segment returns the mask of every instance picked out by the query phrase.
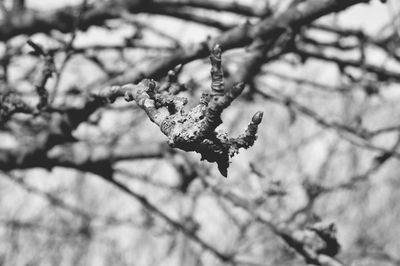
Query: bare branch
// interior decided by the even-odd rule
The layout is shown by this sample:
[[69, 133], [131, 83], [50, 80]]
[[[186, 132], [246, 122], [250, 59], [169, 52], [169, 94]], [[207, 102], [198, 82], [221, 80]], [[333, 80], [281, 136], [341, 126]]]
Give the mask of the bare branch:
[[243, 83], [236, 84], [229, 90], [225, 90], [221, 62], [221, 52], [220, 48], [217, 44], [211, 52], [211, 92], [203, 94], [199, 104], [188, 112], [183, 109], [187, 102], [186, 98], [179, 97], [166, 93], [157, 93], [157, 84], [151, 80], [145, 80], [136, 85], [130, 84], [122, 86], [114, 86], [110, 88], [105, 88], [98, 92], [95, 96], [107, 99], [113, 103], [117, 97], [124, 97], [126, 101], [130, 101], [134, 100], [141, 108], [145, 110], [152, 122], [159, 126], [161, 131], [168, 137], [168, 142], [170, 146], [181, 149], [185, 151], [194, 151], [201, 154], [201, 160], [206, 160], [210, 162], [217, 162], [219, 171], [222, 175], [226, 177], [229, 164], [229, 158], [234, 156], [240, 148], [248, 148], [252, 146], [256, 138], [257, 129], [262, 119], [262, 112], [256, 113], [244, 134], [236, 138], [228, 138], [226, 133], [222, 132], [215, 132], [216, 128], [222, 123], [221, 116], [222, 111], [228, 107], [235, 98], [239, 96], [244, 87]]

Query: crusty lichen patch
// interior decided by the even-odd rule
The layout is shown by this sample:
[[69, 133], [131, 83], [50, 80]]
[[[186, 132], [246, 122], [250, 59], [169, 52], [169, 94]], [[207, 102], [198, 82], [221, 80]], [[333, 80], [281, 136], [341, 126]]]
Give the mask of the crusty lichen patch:
[[239, 83], [228, 90], [224, 88], [224, 83], [223, 72], [221, 62], [221, 49], [217, 44], [212, 51], [210, 56], [211, 66], [211, 90], [203, 93], [199, 104], [188, 111], [184, 109], [187, 102], [186, 98], [176, 96], [176, 91], [170, 92], [169, 87], [177, 88], [171, 83], [167, 86], [161, 86], [153, 80], [146, 79], [138, 84], [129, 84], [122, 86], [114, 86], [110, 88], [105, 88], [96, 94], [96, 97], [100, 97], [108, 100], [112, 102], [118, 97], [123, 97], [128, 101], [134, 100], [147, 114], [152, 121], [159, 126], [161, 131], [168, 137], [169, 146], [186, 151], [194, 151], [201, 154], [201, 160], [206, 160], [210, 162], [216, 162], [219, 170], [222, 175], [226, 177], [230, 158], [237, 154], [240, 148], [249, 148], [254, 144], [258, 127], [262, 119], [262, 112], [257, 112], [253, 117], [250, 123], [243, 134], [236, 138], [229, 138], [226, 132], [217, 131], [216, 128], [222, 123], [221, 114], [243, 90], [245, 84]]

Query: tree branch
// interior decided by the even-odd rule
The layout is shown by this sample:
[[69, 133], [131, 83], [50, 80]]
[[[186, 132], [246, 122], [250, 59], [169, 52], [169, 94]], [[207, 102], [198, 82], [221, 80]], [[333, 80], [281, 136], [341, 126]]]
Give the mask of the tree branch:
[[222, 123], [221, 116], [222, 111], [228, 107], [234, 99], [240, 95], [244, 87], [244, 83], [238, 83], [228, 90], [224, 89], [224, 84], [221, 61], [221, 49], [217, 44], [211, 52], [211, 92], [207, 92], [203, 94], [198, 105], [187, 112], [183, 108], [187, 102], [186, 98], [178, 97], [167, 92], [158, 92], [157, 84], [151, 80], [144, 80], [137, 85], [129, 84], [122, 86], [115, 86], [103, 89], [96, 94], [96, 97], [107, 99], [113, 103], [117, 97], [124, 97], [126, 101], [130, 101], [134, 100], [147, 114], [151, 121], [157, 125], [160, 129], [168, 138], [168, 142], [170, 146], [186, 151], [194, 151], [201, 154], [201, 160], [206, 160], [210, 162], [217, 162], [219, 171], [222, 175], [226, 177], [229, 164], [229, 158], [237, 154], [240, 148], [248, 148], [253, 145], [256, 138], [257, 129], [262, 119], [262, 112], [258, 112], [254, 115], [250, 124], [243, 134], [236, 138], [228, 138], [226, 132], [215, 132], [216, 128]]

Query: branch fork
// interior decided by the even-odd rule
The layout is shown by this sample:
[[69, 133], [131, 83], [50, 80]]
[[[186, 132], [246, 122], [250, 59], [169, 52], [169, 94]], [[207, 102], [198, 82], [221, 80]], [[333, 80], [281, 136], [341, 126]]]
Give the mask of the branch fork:
[[261, 122], [263, 113], [258, 111], [253, 117], [250, 123], [243, 134], [235, 138], [229, 138], [226, 132], [217, 131], [216, 128], [222, 123], [221, 116], [222, 112], [230, 105], [232, 101], [240, 95], [244, 88], [244, 83], [238, 83], [228, 90], [225, 89], [224, 84], [223, 71], [221, 61], [221, 50], [218, 44], [212, 50], [210, 55], [211, 67], [211, 90], [203, 93], [198, 105], [188, 111], [184, 109], [187, 102], [186, 98], [176, 96], [165, 87], [152, 80], [146, 79], [137, 84], [129, 84], [104, 88], [97, 93], [95, 97], [100, 97], [111, 102], [115, 101], [119, 97], [124, 97], [126, 101], [133, 101], [146, 112], [151, 121], [157, 125], [160, 129], [168, 138], [168, 144], [172, 147], [187, 151], [195, 151], [201, 155], [201, 160], [206, 160], [210, 162], [216, 162], [219, 170], [222, 175], [226, 177], [230, 158], [237, 154], [240, 148], [249, 148], [255, 143], [258, 126]]

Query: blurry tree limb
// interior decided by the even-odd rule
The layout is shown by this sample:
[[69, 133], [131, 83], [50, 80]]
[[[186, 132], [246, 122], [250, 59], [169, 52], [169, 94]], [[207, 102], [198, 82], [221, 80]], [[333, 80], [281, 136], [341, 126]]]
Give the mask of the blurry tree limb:
[[231, 260], [230, 256], [224, 254], [219, 251], [203, 240], [194, 232], [178, 221], [175, 220], [169, 216], [152, 203], [145, 197], [139, 194], [132, 190], [128, 187], [115, 179], [107, 179], [108, 182], [137, 200], [139, 202], [147, 209], [157, 216], [164, 220], [175, 229], [182, 232], [188, 237], [200, 245], [204, 249], [212, 253], [218, 258], [223, 261], [227, 262]]
[[12, 11], [15, 12], [20, 12], [24, 10], [25, 8], [25, 0], [13, 0], [12, 7]]
[[[202, 180], [206, 187], [209, 187], [214, 193], [223, 198], [235, 206], [239, 207], [244, 210], [254, 218], [258, 222], [264, 225], [272, 231], [277, 236], [284, 241], [287, 245], [295, 250], [299, 255], [303, 257], [306, 263], [311, 265], [328, 266], [345, 266], [333, 257], [338, 253], [339, 245], [337, 242], [335, 229], [332, 229], [332, 224], [327, 227], [315, 226], [310, 231], [319, 231], [315, 234], [322, 240], [322, 246], [315, 245], [319, 241], [312, 241], [311, 246], [305, 234], [300, 229], [296, 230], [292, 229], [289, 225], [284, 223], [276, 225], [270, 218], [266, 218], [265, 216], [258, 213], [253, 203], [248, 200], [233, 193], [226, 191], [210, 182], [206, 177], [202, 176]], [[332, 252], [335, 250], [336, 248], [336, 252]]]
[[9, 120], [13, 114], [18, 113], [26, 113], [30, 114], [35, 112], [35, 110], [31, 107], [24, 101], [21, 98], [21, 97], [12, 92], [2, 92], [4, 93], [0, 93], [0, 126], [1, 126]]
[[296, 49], [296, 53], [301, 57], [305, 59], [310, 58], [314, 58], [325, 61], [331, 62], [337, 64], [339, 68], [352, 67], [363, 69], [377, 76], [377, 80], [382, 81], [388, 81], [392, 80], [399, 81], [400, 79], [400, 74], [397, 72], [385, 69], [385, 68], [370, 64], [364, 63], [360, 60], [344, 59], [338, 56], [332, 56], [326, 55], [320, 52], [310, 51], [312, 50], [300, 48]]
[[114, 148], [107, 146], [101, 146], [91, 147], [83, 143], [76, 143], [67, 145], [58, 145], [52, 148], [42, 150], [38, 147], [32, 151], [29, 149], [26, 150], [21, 148], [17, 150], [0, 150], [0, 169], [7, 171], [18, 169], [26, 169], [38, 167], [50, 170], [55, 167], [64, 167], [74, 169], [85, 172], [93, 173], [99, 175], [112, 176], [114, 163], [119, 161], [162, 157], [163, 153], [165, 149], [164, 145], [150, 144], [137, 145], [136, 148], [129, 148], [122, 146]]
[[[64, 33], [68, 33], [73, 31], [75, 27], [75, 22], [80, 13], [81, 5], [77, 5], [57, 10], [45, 11], [22, 10], [11, 17], [0, 22], [0, 40], [4, 41], [21, 34], [31, 35], [38, 32], [48, 33], [53, 30], [57, 30]], [[132, 13], [148, 13], [165, 15], [170, 16], [180, 16], [184, 19], [194, 20], [207, 25], [213, 19], [202, 18], [196, 15], [191, 14], [184, 11], [178, 12], [178, 10], [160, 6], [155, 1], [139, 0], [132, 1], [124, 0], [117, 1], [106, 1], [93, 4], [87, 6], [86, 10], [82, 13], [78, 29], [85, 30], [92, 26], [99, 25], [103, 25], [107, 20], [112, 19], [119, 18], [122, 10], [126, 10]], [[218, 24], [219, 21], [214, 22]], [[216, 26], [212, 24], [210, 26]]]
[[37, 104], [37, 108], [39, 111], [48, 107], [49, 95], [48, 91], [46, 89], [46, 84], [48, 80], [56, 70], [54, 62], [53, 55], [51, 54], [38, 44], [32, 41], [33, 40], [28, 40], [28, 44], [33, 48], [33, 53], [38, 56], [42, 57], [44, 62], [44, 67], [41, 71], [40, 75], [35, 83], [35, 88], [37, 93], [39, 97], [39, 103]]
[[222, 2], [206, 0], [207, 1], [195, 0], [186, 1], [182, 0], [175, 1], [163, 0], [158, 1], [160, 6], [175, 7], [188, 7], [199, 8], [217, 11], [230, 12], [236, 14], [247, 16], [263, 17], [271, 15], [272, 11], [268, 8], [265, 8], [265, 10], [257, 10], [256, 8], [236, 2], [231, 3], [227, 2]]
[[[133, 225], [139, 227], [145, 227], [145, 225], [138, 220], [134, 220], [130, 218], [118, 218], [111, 216], [106, 215], [103, 213], [95, 213], [92, 211], [87, 210], [75, 204], [72, 204], [60, 197], [51, 192], [44, 191], [32, 185], [25, 181], [25, 178], [14, 172], [5, 172], [2, 176], [6, 178], [20, 187], [29, 193], [41, 197], [45, 199], [52, 205], [57, 208], [59, 208], [76, 216], [84, 220], [91, 221], [96, 221], [96, 223], [101, 223], [101, 226], [110, 226]], [[5, 226], [10, 225], [11, 227], [14, 223], [18, 225], [21, 221], [16, 220], [4, 220]], [[0, 225], [3, 221], [0, 217]], [[7, 221], [11, 221], [11, 224], [7, 223]], [[53, 230], [57, 233], [57, 228]], [[22, 224], [26, 224], [23, 221]]]
[[203, 57], [207, 56], [209, 47], [213, 47], [215, 44], [219, 44], [222, 50], [228, 50], [251, 44], [254, 40], [261, 39], [265, 41], [271, 38], [276, 38], [291, 28], [298, 29], [302, 26], [307, 24], [318, 18], [330, 13], [338, 12], [356, 4], [370, 2], [367, 0], [356, 0], [346, 1], [326, 0], [322, 1], [316, 0], [311, 0], [292, 7], [285, 12], [276, 17], [268, 17], [255, 24], [246, 23], [226, 31], [219, 35], [205, 42], [189, 48], [179, 49], [171, 55], [161, 59], [155, 64], [153, 64], [139, 73], [135, 71], [128, 72], [114, 79], [110, 80], [109, 84], [123, 84], [133, 82], [139, 82], [143, 77], [158, 78], [162, 76], [176, 65], [180, 64], [184, 64]]
[[[291, 27], [298, 28], [322, 16], [333, 12], [337, 12], [359, 3], [368, 2], [367, 0], [338, 1], [332, 0], [320, 1], [312, 0], [292, 7], [277, 17], [267, 18], [253, 25], [247, 23], [227, 31], [209, 41], [209, 46], [213, 47], [215, 43], [220, 44], [222, 49], [226, 50], [239, 47], [250, 44], [254, 40], [258, 38], [265, 39], [281, 34]], [[4, 40], [21, 33], [32, 34], [39, 31], [48, 31], [53, 29], [57, 29], [63, 32], [69, 32], [73, 30], [74, 13], [78, 13], [80, 7], [76, 7], [74, 11], [74, 8], [57, 11], [50, 14], [32, 14], [26, 13], [14, 24], [8, 24], [0, 27], [0, 39]], [[196, 47], [180, 49], [171, 55], [160, 60], [156, 65], [152, 64], [151, 69], [145, 70], [140, 73], [134, 72], [129, 72], [111, 81], [110, 84], [122, 84], [132, 82], [137, 83], [144, 77], [158, 78], [176, 65], [189, 62], [195, 59], [201, 58], [206, 56], [208, 52], [208, 47], [203, 43], [199, 43]], [[89, 9], [82, 17], [81, 26], [96, 25], [103, 22], [105, 19], [118, 17], [117, 11], [120, 7], [107, 4], [103, 4]], [[142, 1], [136, 1], [130, 4], [124, 3], [128, 9], [128, 11], [135, 12], [145, 11], [151, 4], [146, 4]]]
[[[29, 35], [40, 32], [48, 33], [52, 30], [58, 30], [64, 33], [74, 31], [74, 22], [76, 21], [76, 17], [79, 16], [81, 5], [78, 5], [53, 11], [44, 11], [38, 12], [30, 10], [26, 10], [15, 15], [16, 16], [1, 22], [0, 27], [0, 40], [4, 41], [21, 34], [27, 34]], [[125, 7], [134, 12], [138, 12], [142, 10], [146, 4], [146, 1], [135, 0], [137, 1], [118, 1], [118, 3], [114, 4], [110, 2], [104, 2], [90, 7], [83, 15], [79, 28], [85, 29], [92, 25], [102, 25], [106, 19], [118, 17], [118, 11], [120, 7]]]

